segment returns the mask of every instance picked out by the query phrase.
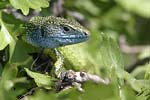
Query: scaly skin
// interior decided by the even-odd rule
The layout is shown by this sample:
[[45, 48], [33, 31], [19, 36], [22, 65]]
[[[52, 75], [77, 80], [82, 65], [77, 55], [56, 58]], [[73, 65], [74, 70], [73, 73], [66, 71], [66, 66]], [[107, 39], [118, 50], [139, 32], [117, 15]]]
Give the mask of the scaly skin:
[[[84, 28], [78, 23], [73, 20], [68, 20], [63, 18], [50, 16], [51, 17], [33, 17], [25, 26], [26, 34], [23, 35], [23, 39], [30, 44], [36, 47], [43, 48], [49, 48], [52, 50], [54, 50], [56, 54], [51, 54], [49, 50], [48, 52], [50, 56], [56, 55], [56, 57], [52, 57], [52, 58], [56, 58], [56, 61], [54, 65], [55, 67], [55, 74], [59, 77], [61, 72], [62, 72], [65, 70], [63, 66], [64, 61], [62, 56], [56, 48], [63, 46], [80, 43], [80, 42], [84, 42], [84, 41], [88, 40], [89, 36], [89, 35], [88, 31]], [[55, 47], [55, 50], [54, 49]]]
[[47, 17], [34, 17], [25, 25], [26, 33], [24, 36], [25, 41], [33, 45], [34, 46], [44, 48], [56, 48], [62, 46], [73, 44], [79, 43], [84, 41], [88, 40], [89, 36], [89, 34], [86, 29], [85, 29], [78, 23], [73, 20], [65, 20], [67, 19], [56, 17], [51, 16]]
[[[83, 46], [75, 45], [67, 47], [67, 46], [66, 45], [76, 44], [88, 40], [89, 36], [89, 34], [87, 30], [83, 28], [80, 24], [72, 20], [67, 20], [62, 18], [54, 17], [50, 16], [52, 17], [33, 17], [26, 25], [26, 34], [23, 36], [26, 42], [27, 42], [34, 46], [47, 49], [48, 47], [46, 55], [47, 54], [49, 54], [49, 56], [54, 56], [55, 60], [54, 61], [54, 70], [52, 70], [52, 74], [54, 71], [54, 73], [60, 80], [60, 82], [57, 87], [61, 89], [68, 87], [73, 86], [77, 87], [80, 91], [84, 91], [83, 90], [81, 87], [81, 83], [86, 81], [89, 80], [90, 80], [94, 81], [88, 77], [89, 74], [87, 74], [84, 72], [77, 72], [70, 70], [66, 70], [63, 66], [68, 67], [72, 66], [77, 67], [82, 66], [88, 68], [86, 65], [88, 64], [90, 67], [94, 65], [95, 64], [91, 64], [91, 59], [86, 59], [92, 57], [90, 56], [89, 56], [83, 48], [85, 47]], [[108, 84], [108, 82], [104, 80], [103, 80], [97, 76], [99, 80], [99, 82], [101, 82], [105, 84]], [[60, 46], [66, 46], [66, 47], [58, 48], [58, 47], [62, 47]], [[59, 49], [57, 51], [56, 47], [57, 48]], [[64, 57], [64, 58], [62, 57], [63, 55]], [[65, 57], [65, 62], [64, 60]]]

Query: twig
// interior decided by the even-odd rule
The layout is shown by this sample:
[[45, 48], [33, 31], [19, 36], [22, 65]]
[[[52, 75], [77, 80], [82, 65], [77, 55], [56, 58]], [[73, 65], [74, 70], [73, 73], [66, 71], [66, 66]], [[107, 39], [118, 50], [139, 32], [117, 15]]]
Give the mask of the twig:
[[72, 86], [76, 87], [79, 91], [85, 91], [80, 87], [83, 85], [81, 84], [87, 81], [91, 81], [97, 83], [101, 83], [106, 84], [106, 85], [110, 83], [111, 82], [107, 79], [105, 80], [100, 77], [97, 75], [90, 74], [85, 72], [76, 72], [72, 70], [68, 70], [66, 71], [61, 73], [60, 77], [59, 77], [61, 81], [59, 82], [59, 86], [57, 83], [57, 88], [56, 86], [57, 91], [64, 90], [64, 89], [68, 89], [68, 87], [70, 88]]
[[150, 46], [149, 45], [141, 46], [138, 45], [134, 46], [129, 46], [126, 40], [125, 36], [120, 36], [119, 41], [120, 47], [123, 53], [130, 54], [136, 54], [141, 52], [147, 48], [149, 48], [150, 50]]
[[14, 8], [9, 7], [5, 9], [3, 9], [4, 12], [8, 14], [13, 14], [11, 15], [16, 16], [14, 17], [23, 21], [27, 21], [33, 17], [33, 16], [37, 16], [41, 13], [38, 12], [40, 11], [34, 10], [27, 16], [24, 16], [22, 13], [18, 12], [18, 10]]
[[27, 97], [28, 96], [32, 94], [34, 94], [32, 93], [38, 89], [38, 87], [35, 87], [31, 89], [27, 92], [19, 97], [19, 100], [26, 100], [27, 99], [28, 100]]
[[64, 9], [63, 4], [64, 6], [64, 1], [62, 0], [53, 0], [51, 3], [51, 11], [54, 16], [59, 16], [63, 15]]
[[143, 65], [147, 63], [148, 62], [150, 62], [150, 57], [146, 57], [146, 58], [136, 61], [133, 65], [129, 66], [127, 70], [129, 73], [131, 72], [137, 67], [141, 65]]

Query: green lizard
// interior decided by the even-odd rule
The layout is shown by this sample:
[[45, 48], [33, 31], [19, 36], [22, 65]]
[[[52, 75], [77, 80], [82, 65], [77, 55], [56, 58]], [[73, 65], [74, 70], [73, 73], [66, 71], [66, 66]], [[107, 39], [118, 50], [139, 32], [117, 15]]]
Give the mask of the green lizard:
[[56, 61], [54, 65], [56, 70], [55, 72], [57, 76], [58, 76], [61, 71], [62, 69], [63, 71], [63, 60], [62, 55], [58, 52], [56, 48], [63, 46], [80, 43], [80, 42], [84, 42], [84, 41], [88, 40], [89, 36], [89, 32], [83, 27], [78, 23], [76, 21], [62, 18], [58, 17], [51, 16], [47, 17], [35, 17], [31, 18], [31, 19], [25, 26], [26, 34], [23, 35], [23, 39], [30, 44], [36, 47], [47, 49], [48, 47], [50, 50], [54, 50], [55, 48], [55, 53], [57, 54], [49, 54], [50, 56], [54, 55], [58, 56], [56, 57]]
[[[98, 76], [97, 76], [83, 72], [86, 71], [91, 72], [95, 72], [99, 71], [97, 66], [91, 56], [87, 51], [86, 49], [86, 45], [82, 43], [83, 44], [79, 44], [77, 43], [83, 42], [89, 39], [89, 32], [83, 27], [78, 23], [73, 20], [68, 20], [63, 18], [50, 16], [51, 17], [34, 17], [26, 24], [25, 28], [26, 32], [23, 36], [23, 39], [30, 44], [36, 47], [45, 49], [45, 53], [47, 54], [54, 59], [53, 66], [52, 64], [53, 70], [50, 71], [57, 76], [56, 77], [60, 79], [60, 83], [57, 87], [65, 88], [69, 86], [74, 86], [78, 88], [78, 89], [82, 91], [81, 84], [82, 83], [86, 81], [91, 80], [95, 82], [100, 82], [106, 84], [108, 84], [109, 80], [104, 80]], [[73, 67], [73, 70], [66, 70], [66, 68], [72, 69]], [[30, 71], [26, 70], [27, 74], [28, 73]], [[72, 44], [78, 44], [76, 45], [71, 45]], [[30, 77], [34, 77], [32, 76], [29, 74]], [[69, 45], [71, 46], [67, 46], [67, 45]]]
[[33, 17], [26, 25], [26, 41], [34, 46], [44, 48], [56, 48], [62, 46], [73, 44], [79, 43], [85, 41], [89, 38], [89, 34], [87, 30], [83, 28], [80, 24], [72, 20], [67, 20], [63, 18], [55, 17], [52, 16], [48, 17]]

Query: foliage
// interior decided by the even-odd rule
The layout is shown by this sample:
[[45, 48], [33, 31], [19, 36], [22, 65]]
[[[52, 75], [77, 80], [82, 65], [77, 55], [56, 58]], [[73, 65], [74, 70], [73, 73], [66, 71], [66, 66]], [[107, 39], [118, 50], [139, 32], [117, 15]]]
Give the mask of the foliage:
[[[92, 99], [101, 100], [149, 100], [150, 96], [150, 64], [144, 64], [137, 67], [133, 72], [129, 73], [125, 71], [126, 67], [133, 63], [134, 59], [143, 59], [150, 56], [149, 54], [150, 50], [148, 49], [144, 50], [137, 55], [133, 55], [137, 57], [135, 58], [128, 54], [122, 54], [117, 42], [118, 38], [122, 35], [126, 35], [129, 44], [136, 45], [141, 44], [139, 45], [150, 44], [149, 33], [150, 19], [150, 2], [147, 0], [90, 0], [83, 0], [81, 3], [81, 0], [64, 0], [64, 5], [65, 11], [61, 12], [59, 16], [66, 17], [76, 18], [79, 22], [89, 29], [91, 36], [90, 40], [84, 43], [58, 48], [64, 57], [65, 62], [64, 64], [65, 68], [70, 69], [81, 71], [84, 71], [101, 76], [101, 77], [110, 79], [110, 84], [107, 85], [103, 84], [95, 84], [92, 82], [87, 82], [83, 84], [84, 92], [80, 92], [75, 88], [76, 87], [61, 91], [57, 93], [54, 89], [54, 85], [57, 80], [53, 75], [52, 72], [45, 74], [35, 71], [30, 70], [30, 68], [35, 61], [34, 56], [29, 54], [35, 52], [39, 52], [38, 49], [30, 45], [25, 42], [19, 37], [21, 34], [25, 34], [24, 27], [25, 22], [23, 19], [31, 16], [35, 16], [33, 11], [37, 12], [41, 16], [49, 16], [55, 14], [55, 7], [54, 3], [58, 3], [53, 0], [46, 0], [3, 0], [0, 3], [0, 100], [16, 100], [21, 97], [25, 95], [28, 100], [42, 100], [40, 99], [49, 100], [50, 98], [53, 100], [79, 100], [77, 99], [90, 100]], [[25, 93], [29, 93], [35, 86], [39, 88], [28, 95]], [[16, 14], [21, 16], [24, 18], [19, 18]]]
[[26, 15], [29, 13], [29, 8], [40, 10], [41, 10], [41, 7], [48, 7], [49, 4], [47, 0], [43, 0], [42, 2], [39, 0], [33, 0], [35, 1], [29, 0], [22, 0], [24, 1], [20, 0], [10, 0], [10, 2], [14, 8], [15, 7], [17, 9], [21, 9], [21, 10], [25, 16]]
[[47, 89], [51, 89], [52, 85], [52, 81], [55, 80], [53, 78], [47, 75], [45, 75], [34, 72], [31, 71], [26, 68], [27, 69], [25, 69], [28, 75], [33, 78], [38, 87], [43, 87]]
[[116, 1], [128, 10], [131, 11], [132, 11], [142, 16], [147, 17], [149, 18], [150, 16], [149, 10], [150, 8], [149, 3], [150, 5], [150, 1], [146, 0], [145, 1], [135, 0], [127, 0], [125, 1], [119, 0]]

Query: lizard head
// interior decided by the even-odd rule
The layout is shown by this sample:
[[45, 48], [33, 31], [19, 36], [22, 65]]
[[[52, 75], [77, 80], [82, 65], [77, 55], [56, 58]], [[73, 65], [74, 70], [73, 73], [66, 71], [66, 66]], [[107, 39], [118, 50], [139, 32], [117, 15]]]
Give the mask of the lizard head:
[[74, 44], [82, 42], [88, 40], [89, 36], [89, 32], [80, 25], [80, 24], [73, 20], [68, 20], [63, 18], [50, 16], [51, 17], [33, 17], [25, 26], [26, 31], [25, 38], [26, 41], [34, 46], [38, 47], [47, 48], [56, 48], [62, 46]]

